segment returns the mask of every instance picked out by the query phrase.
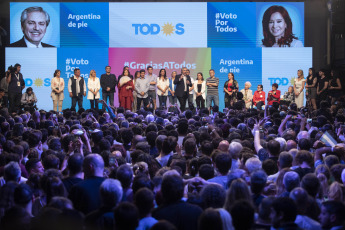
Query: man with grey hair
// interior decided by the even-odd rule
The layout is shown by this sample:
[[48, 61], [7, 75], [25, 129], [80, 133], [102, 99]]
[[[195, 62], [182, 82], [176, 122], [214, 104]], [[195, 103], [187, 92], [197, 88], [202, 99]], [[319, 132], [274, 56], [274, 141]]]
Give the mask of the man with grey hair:
[[281, 137], [278, 137], [274, 139], [279, 142], [280, 146], [280, 152], [285, 151], [287, 142], [286, 141], [285, 139]]
[[246, 161], [245, 166], [249, 174], [251, 174], [256, 171], [261, 169], [262, 168], [262, 164], [260, 160], [258, 158], [254, 157], [253, 157], [251, 158], [250, 158]]
[[310, 140], [310, 133], [309, 135], [308, 131], [300, 131], [297, 136], [297, 142], [302, 139], [306, 139]]
[[7, 183], [11, 181], [14, 182], [19, 182], [21, 177], [21, 170], [19, 164], [17, 162], [13, 162], [13, 161], [4, 166], [4, 179], [6, 182]]
[[243, 147], [240, 143], [236, 142], [232, 142], [229, 146], [229, 153], [232, 159], [232, 162], [231, 171], [239, 168], [240, 162], [239, 158], [240, 154], [241, 150], [242, 152]]
[[289, 197], [290, 193], [294, 188], [299, 187], [300, 183], [300, 179], [299, 174], [293, 171], [290, 171], [286, 173], [285, 174], [283, 178], [283, 183], [285, 190], [280, 196], [283, 197]]
[[90, 154], [85, 157], [83, 164], [84, 177], [84, 181], [78, 183], [74, 185], [71, 189], [69, 194], [69, 198], [73, 203], [75, 209], [84, 213], [87, 214], [97, 209], [101, 206], [101, 199], [99, 190], [101, 185], [105, 178], [103, 178], [104, 166], [104, 162], [102, 158], [99, 154]]
[[85, 224], [88, 229], [114, 229], [114, 221], [113, 208], [117, 206], [117, 205], [121, 200], [123, 193], [121, 184], [118, 180], [114, 179], [107, 179], [102, 182], [100, 189], [100, 195], [102, 203], [102, 207], [92, 212], [86, 216], [85, 220]]
[[23, 38], [14, 43], [10, 44], [10, 47], [22, 47], [35, 48], [50, 47], [54, 47], [54, 46], [41, 42], [44, 37], [46, 33], [47, 28], [50, 23], [50, 17], [48, 13], [41, 7], [34, 6], [36, 7], [29, 7], [24, 10], [21, 15], [21, 28], [24, 35]]

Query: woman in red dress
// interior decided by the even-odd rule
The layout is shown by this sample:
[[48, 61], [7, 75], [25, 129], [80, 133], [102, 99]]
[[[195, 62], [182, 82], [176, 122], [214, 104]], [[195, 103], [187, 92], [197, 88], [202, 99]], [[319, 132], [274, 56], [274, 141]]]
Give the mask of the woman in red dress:
[[130, 74], [128, 70], [126, 68], [123, 72], [122, 76], [118, 84], [119, 94], [119, 100], [120, 106], [126, 109], [127, 110], [132, 110], [133, 94], [134, 86], [133, 81], [130, 77]]

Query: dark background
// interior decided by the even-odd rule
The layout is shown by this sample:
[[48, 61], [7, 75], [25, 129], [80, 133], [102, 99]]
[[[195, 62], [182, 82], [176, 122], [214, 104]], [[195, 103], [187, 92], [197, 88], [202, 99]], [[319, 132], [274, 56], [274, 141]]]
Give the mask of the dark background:
[[[317, 70], [321, 68], [327, 68], [325, 69], [335, 68], [344, 73], [345, 68], [345, 0], [306, 0], [302, 1], [296, 0], [294, 2], [305, 2], [305, 47], [313, 47], [313, 67]], [[5, 69], [5, 48], [9, 43], [10, 21], [9, 17], [10, 13], [9, 6], [10, 1], [6, 0], [1, 0], [0, 5], [0, 76], [3, 77]], [[68, 1], [60, 0], [60, 2], [97, 2], [94, 0], [87, 1], [75, 0]], [[252, 1], [235, 0], [234, 2], [272, 2], [259, 0]], [[174, 0], [176, 1], [159, 1], [162, 2], [187, 2], [185, 1]], [[136, 1], [109, 1], [112, 2], [138, 2]], [[230, 1], [213, 1], [209, 0], [208, 2], [232, 2]], [[40, 2], [57, 2], [55, 1], [46, 0], [44, 1], [37, 1]], [[34, 2], [30, 1], [21, 0], [20, 2]], [[156, 2], [151, 0], [143, 2]], [[201, 2], [192, 0], [190, 2]], [[343, 73], [341, 77], [345, 78]], [[284, 0], [280, 2], [285, 2]]]

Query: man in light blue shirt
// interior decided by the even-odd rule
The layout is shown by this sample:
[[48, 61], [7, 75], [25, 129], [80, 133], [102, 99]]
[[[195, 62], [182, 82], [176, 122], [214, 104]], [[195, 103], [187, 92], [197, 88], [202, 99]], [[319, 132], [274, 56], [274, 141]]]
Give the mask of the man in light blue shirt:
[[150, 84], [148, 94], [148, 100], [151, 100], [152, 98], [154, 109], [155, 111], [156, 109], [156, 98], [157, 94], [156, 90], [157, 80], [157, 75], [153, 74], [153, 68], [152, 66], [148, 66], [147, 68], [148, 74], [144, 76], [146, 77], [144, 78], [148, 78], [150, 82]]
[[143, 69], [141, 70], [140, 71], [140, 78], [137, 79], [135, 83], [135, 89], [137, 93], [137, 110], [140, 110], [140, 107], [142, 100], [144, 104], [144, 107], [147, 107], [148, 103], [148, 93], [150, 85], [150, 80], [149, 78], [145, 76], [145, 70]]

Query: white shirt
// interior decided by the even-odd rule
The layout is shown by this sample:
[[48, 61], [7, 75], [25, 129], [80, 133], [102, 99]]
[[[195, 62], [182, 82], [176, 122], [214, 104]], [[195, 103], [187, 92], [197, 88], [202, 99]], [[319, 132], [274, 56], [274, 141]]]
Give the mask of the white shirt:
[[95, 92], [97, 90], [100, 90], [100, 81], [98, 77], [96, 77], [95, 80], [94, 80], [90, 78], [88, 80], [88, 87], [89, 93], [88, 91], [87, 99], [93, 100], [95, 97], [95, 99], [99, 99], [100, 98], [100, 94], [99, 91], [98, 91], [96, 95], [93, 94], [93, 92]]
[[182, 75], [183, 79], [182, 79], [184, 82], [184, 90], [186, 93], [187, 89], [187, 85], [186, 83], [187, 79], [186, 76]]
[[[189, 90], [189, 94], [194, 94], [194, 89], [190, 91]], [[193, 86], [194, 84], [194, 80], [191, 76], [191, 82]]]
[[[157, 89], [158, 93], [157, 91], [158, 96], [161, 96], [163, 91], [161, 91], [158, 87], [158, 86], [162, 89], [164, 90], [167, 86], [169, 89], [169, 81], [170, 80], [166, 79], [164, 81], [160, 79], [162, 78], [157, 78]], [[168, 94], [168, 88], [163, 95], [163, 96], [167, 96]]]
[[28, 48], [42, 48], [42, 46], [41, 41], [36, 47], [36, 45], [28, 41], [25, 37], [24, 35], [24, 40]]
[[[77, 78], [75, 75], [74, 78], [76, 81], [76, 94], [78, 95], [80, 92], [80, 87], [79, 82], [82, 78], [81, 77]], [[73, 80], [69, 79], [68, 86], [68, 90], [71, 94], [72, 92], [72, 81]], [[85, 81], [84, 79], [84, 83], [83, 90], [84, 88], [84, 93], [86, 93], [86, 86]]]

